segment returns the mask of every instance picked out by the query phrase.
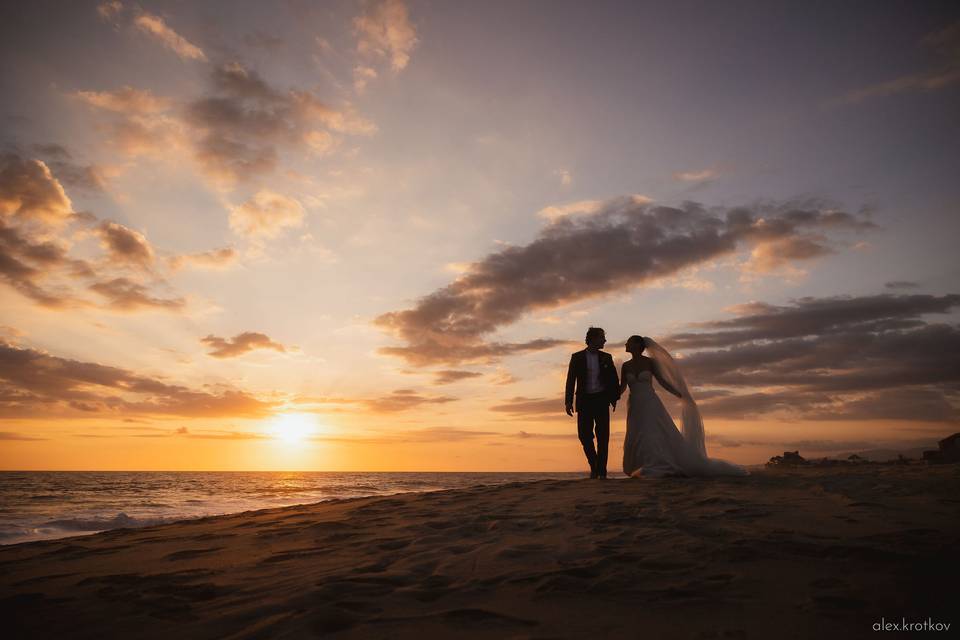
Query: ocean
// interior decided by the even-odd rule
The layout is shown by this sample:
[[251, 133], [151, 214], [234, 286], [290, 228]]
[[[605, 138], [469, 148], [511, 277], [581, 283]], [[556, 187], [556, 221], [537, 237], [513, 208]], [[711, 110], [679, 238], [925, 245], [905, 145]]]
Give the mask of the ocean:
[[541, 473], [537, 472], [62, 472], [2, 471], [0, 475], [0, 545], [89, 534], [112, 529], [141, 527], [187, 519], [275, 507], [319, 502], [333, 499], [429, 491], [544, 479], [581, 478], [584, 473], [572, 472]]

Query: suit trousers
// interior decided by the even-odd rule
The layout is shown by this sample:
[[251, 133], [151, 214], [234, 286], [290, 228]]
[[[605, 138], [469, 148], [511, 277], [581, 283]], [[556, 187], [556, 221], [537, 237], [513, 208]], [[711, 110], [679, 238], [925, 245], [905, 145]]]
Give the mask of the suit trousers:
[[[609, 397], [606, 392], [591, 394], [584, 394], [579, 398], [577, 414], [578, 436], [590, 466], [592, 475], [606, 476], [610, 427]], [[594, 431], [596, 435], [596, 449], [594, 445]]]

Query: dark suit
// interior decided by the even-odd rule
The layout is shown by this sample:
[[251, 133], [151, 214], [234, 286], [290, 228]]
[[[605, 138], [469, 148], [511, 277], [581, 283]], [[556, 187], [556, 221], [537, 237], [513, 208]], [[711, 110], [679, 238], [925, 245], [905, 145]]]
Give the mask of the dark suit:
[[[615, 406], [619, 398], [619, 380], [612, 356], [606, 352], [598, 351], [598, 378], [602, 389], [596, 393], [587, 393], [588, 371], [586, 349], [571, 355], [566, 382], [565, 401], [567, 406], [574, 405], [577, 413], [578, 435], [591, 468], [591, 475], [606, 476], [609, 439], [609, 405]], [[594, 446], [594, 430], [596, 434], [596, 450]]]

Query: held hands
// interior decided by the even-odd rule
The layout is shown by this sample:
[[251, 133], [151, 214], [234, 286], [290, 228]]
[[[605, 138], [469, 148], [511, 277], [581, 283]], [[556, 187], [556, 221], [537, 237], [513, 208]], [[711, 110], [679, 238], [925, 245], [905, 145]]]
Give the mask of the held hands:
[[573, 416], [573, 407], [571, 404], [567, 404], [565, 408], [567, 416]]

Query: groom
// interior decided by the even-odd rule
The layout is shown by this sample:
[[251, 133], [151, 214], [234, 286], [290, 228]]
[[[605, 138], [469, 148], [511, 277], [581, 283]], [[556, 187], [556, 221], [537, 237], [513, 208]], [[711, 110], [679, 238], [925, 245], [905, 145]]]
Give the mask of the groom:
[[[575, 407], [577, 414], [578, 435], [591, 469], [591, 478], [606, 478], [610, 420], [609, 407], [613, 405], [614, 411], [619, 397], [619, 380], [612, 356], [600, 350], [606, 342], [604, 329], [597, 327], [589, 327], [585, 339], [587, 349], [572, 354], [566, 379], [565, 402], [567, 415], [572, 416]], [[594, 430], [596, 434], [597, 446], [594, 450]]]

